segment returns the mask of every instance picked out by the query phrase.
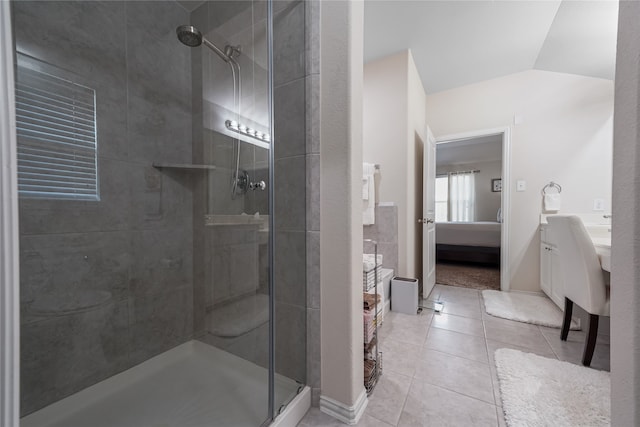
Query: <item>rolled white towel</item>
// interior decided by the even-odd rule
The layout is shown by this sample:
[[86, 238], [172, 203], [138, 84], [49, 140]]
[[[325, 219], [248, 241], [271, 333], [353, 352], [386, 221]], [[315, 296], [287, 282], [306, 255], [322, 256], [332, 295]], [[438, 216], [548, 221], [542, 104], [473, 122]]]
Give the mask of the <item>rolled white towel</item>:
[[375, 261], [375, 255], [373, 254], [363, 254], [363, 272], [367, 272], [373, 270], [376, 266], [376, 264], [381, 267], [383, 260], [383, 256], [382, 254], [378, 254], [377, 259], [377, 264]]

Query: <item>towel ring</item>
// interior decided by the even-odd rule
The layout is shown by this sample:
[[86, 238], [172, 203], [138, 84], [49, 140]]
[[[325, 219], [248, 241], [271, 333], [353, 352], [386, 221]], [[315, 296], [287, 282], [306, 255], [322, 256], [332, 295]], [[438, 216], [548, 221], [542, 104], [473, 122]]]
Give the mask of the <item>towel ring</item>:
[[562, 192], [562, 186], [552, 181], [551, 182], [543, 187], [542, 191], [542, 195], [543, 195], [547, 194], [546, 190], [549, 188], [553, 188], [557, 189], [557, 192], [560, 193]]

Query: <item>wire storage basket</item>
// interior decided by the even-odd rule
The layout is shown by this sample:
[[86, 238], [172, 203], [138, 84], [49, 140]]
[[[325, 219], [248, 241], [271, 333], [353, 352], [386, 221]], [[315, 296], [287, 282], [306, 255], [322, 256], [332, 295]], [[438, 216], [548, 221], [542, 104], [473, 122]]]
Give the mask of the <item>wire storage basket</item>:
[[365, 255], [363, 262], [363, 292], [373, 291], [373, 308], [369, 304], [368, 309], [363, 309], [364, 345], [364, 385], [368, 394], [372, 393], [382, 373], [382, 354], [379, 350], [378, 341], [378, 328], [382, 319], [379, 312], [378, 283], [381, 277], [380, 271], [381, 267], [381, 257], [378, 256], [378, 251], [377, 242], [369, 239], [364, 239], [364, 246], [373, 246], [374, 250], [373, 257]]

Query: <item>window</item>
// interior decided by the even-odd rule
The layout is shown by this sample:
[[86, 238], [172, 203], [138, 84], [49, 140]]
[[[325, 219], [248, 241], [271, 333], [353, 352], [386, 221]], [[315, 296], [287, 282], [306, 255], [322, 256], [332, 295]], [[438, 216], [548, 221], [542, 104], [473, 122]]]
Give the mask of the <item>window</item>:
[[471, 222], [475, 220], [475, 178], [474, 171], [467, 172], [453, 172], [446, 175], [437, 176], [435, 184], [435, 218], [436, 222], [445, 222], [449, 221], [466, 222]]
[[435, 222], [444, 222], [448, 221], [448, 202], [449, 194], [448, 196], [449, 186], [449, 178], [447, 174], [442, 176], [437, 176], [435, 183]]
[[95, 91], [62, 77], [66, 72], [19, 53], [16, 77], [16, 108], [18, 163], [18, 188], [20, 197], [62, 199], [99, 200], [97, 166], [97, 146], [95, 100]]
[[450, 174], [450, 203], [451, 213], [450, 215], [451, 221], [466, 222], [471, 222], [475, 220], [475, 180], [474, 171], [468, 172], [455, 172]]

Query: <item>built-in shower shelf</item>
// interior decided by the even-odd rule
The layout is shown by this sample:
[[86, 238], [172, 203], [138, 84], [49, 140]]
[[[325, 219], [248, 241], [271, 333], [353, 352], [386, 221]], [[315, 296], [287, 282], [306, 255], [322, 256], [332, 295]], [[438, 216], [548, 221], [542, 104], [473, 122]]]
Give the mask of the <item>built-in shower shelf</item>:
[[152, 166], [159, 169], [172, 169], [195, 170], [213, 170], [217, 167], [213, 165], [199, 164], [191, 164], [169, 163], [153, 163]]

